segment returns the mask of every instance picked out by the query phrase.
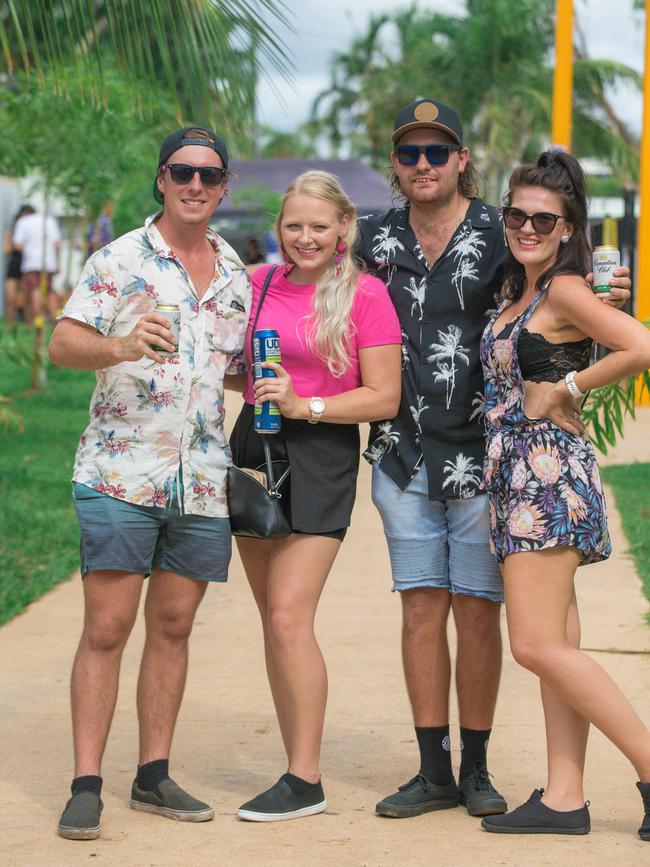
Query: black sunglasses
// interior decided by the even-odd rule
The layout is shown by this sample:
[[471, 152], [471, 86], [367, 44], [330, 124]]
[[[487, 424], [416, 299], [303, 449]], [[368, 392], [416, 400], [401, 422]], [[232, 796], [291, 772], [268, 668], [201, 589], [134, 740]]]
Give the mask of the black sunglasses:
[[542, 235], [547, 235], [552, 233], [559, 219], [564, 219], [562, 216], [547, 212], [540, 212], [530, 215], [518, 208], [510, 206], [506, 206], [502, 210], [505, 225], [509, 229], [516, 230], [522, 228], [528, 220], [530, 220], [534, 231]]
[[177, 184], [187, 184], [191, 182], [196, 172], [198, 172], [202, 183], [206, 186], [211, 187], [215, 187], [222, 183], [227, 174], [227, 170], [223, 168], [211, 166], [204, 166], [198, 167], [187, 164], [175, 163], [174, 164], [166, 163], [161, 165], [159, 171], [162, 173], [169, 168], [172, 181]]
[[429, 164], [433, 166], [439, 166], [447, 164], [449, 157], [451, 151], [461, 151], [460, 145], [450, 144], [431, 144], [427, 145], [396, 145], [395, 152], [399, 164], [405, 166], [415, 166], [419, 161], [421, 154], [424, 154]]

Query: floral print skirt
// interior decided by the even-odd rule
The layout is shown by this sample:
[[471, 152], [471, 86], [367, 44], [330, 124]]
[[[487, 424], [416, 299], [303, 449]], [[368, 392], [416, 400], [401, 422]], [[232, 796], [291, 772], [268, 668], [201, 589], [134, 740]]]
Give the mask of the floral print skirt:
[[490, 497], [491, 548], [501, 564], [509, 554], [533, 551], [558, 546], [570, 546], [576, 548], [581, 556], [580, 566], [606, 559], [612, 553], [607, 523], [604, 494], [593, 446], [587, 439], [566, 433], [551, 421], [531, 421], [527, 423], [493, 428], [488, 435], [484, 486]]

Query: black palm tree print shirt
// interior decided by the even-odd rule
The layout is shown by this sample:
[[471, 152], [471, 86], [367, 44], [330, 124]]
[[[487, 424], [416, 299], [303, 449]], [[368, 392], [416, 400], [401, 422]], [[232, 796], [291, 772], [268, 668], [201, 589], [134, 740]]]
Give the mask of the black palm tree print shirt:
[[387, 283], [402, 326], [402, 398], [396, 418], [372, 424], [366, 459], [381, 464], [381, 468], [403, 490], [424, 461], [427, 470], [430, 499], [467, 498], [479, 493], [484, 453], [484, 433], [482, 421], [483, 378], [479, 354], [480, 339], [501, 287], [506, 245], [498, 211], [475, 197], [440, 258], [429, 268], [409, 221], [409, 205], [391, 210], [383, 215], [360, 218], [358, 252], [371, 272]]

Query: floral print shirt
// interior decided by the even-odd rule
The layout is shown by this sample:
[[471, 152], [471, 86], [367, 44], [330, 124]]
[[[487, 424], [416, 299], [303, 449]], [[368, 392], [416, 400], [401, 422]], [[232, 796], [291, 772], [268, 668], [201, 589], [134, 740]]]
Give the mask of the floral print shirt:
[[483, 403], [483, 378], [479, 353], [481, 335], [501, 287], [506, 246], [498, 210], [475, 197], [440, 258], [429, 268], [409, 221], [409, 206], [393, 209], [384, 215], [366, 217], [359, 220], [359, 254], [370, 270], [387, 284], [402, 327], [402, 401], [396, 418], [372, 424], [366, 459], [380, 463], [382, 469], [403, 490], [424, 461], [428, 473], [430, 499], [467, 498], [480, 493], [484, 452], [484, 434], [481, 418]]
[[198, 300], [191, 278], [155, 225], [156, 214], [146, 220], [145, 226], [122, 236], [90, 257], [61, 316], [90, 325], [106, 336], [127, 336], [142, 316], [154, 311], [156, 303], [179, 305], [181, 321], [178, 354], [169, 355], [161, 365], [146, 357], [96, 371], [97, 384], [90, 405], [90, 422], [79, 441], [72, 480], [116, 498], [146, 506], [163, 507], [171, 502], [174, 486], [182, 466], [183, 509], [186, 513], [227, 517], [226, 474], [231, 461], [228, 441], [224, 433], [223, 375], [244, 372], [243, 348], [251, 300], [250, 280], [244, 266], [232, 248], [210, 229], [206, 234], [215, 251], [215, 274], [205, 294]]

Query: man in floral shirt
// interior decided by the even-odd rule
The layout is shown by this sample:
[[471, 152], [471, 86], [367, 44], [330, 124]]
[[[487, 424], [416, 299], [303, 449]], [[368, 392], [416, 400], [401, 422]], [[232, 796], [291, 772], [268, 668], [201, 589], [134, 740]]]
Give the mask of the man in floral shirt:
[[[230, 454], [224, 431], [224, 375], [242, 373], [243, 346], [250, 304], [250, 285], [246, 270], [234, 251], [207, 226], [226, 191], [228, 156], [225, 143], [211, 130], [187, 127], [168, 136], [161, 146], [153, 194], [164, 208], [139, 228], [103, 247], [89, 259], [51, 340], [50, 355], [54, 363], [96, 371], [97, 384], [91, 403], [91, 418], [77, 449], [73, 475], [73, 493], [81, 529], [81, 567], [84, 578], [85, 623], [73, 669], [71, 689], [75, 755], [72, 795], [58, 825], [62, 837], [93, 840], [100, 834], [101, 762], [116, 699], [121, 655], [133, 625], [145, 576], [150, 575], [145, 605], [146, 635], [138, 686], [140, 760], [131, 795], [131, 807], [185, 821], [207, 821], [215, 815], [210, 807], [185, 792], [168, 775], [168, 759], [187, 669], [187, 645], [195, 614], [209, 581], [226, 581], [231, 548], [225, 486]], [[178, 337], [171, 329], [171, 314], [180, 317]], [[167, 314], [155, 305], [173, 308]]]
[[[491, 784], [486, 760], [501, 670], [500, 603], [504, 597], [501, 576], [489, 547], [488, 497], [480, 490], [485, 437], [482, 424], [483, 382], [479, 353], [480, 337], [501, 286], [502, 268], [506, 247], [498, 211], [478, 198], [476, 173], [471, 163], [456, 110], [428, 97], [409, 104], [398, 113], [392, 140], [393, 188], [407, 202], [385, 214], [359, 220], [359, 252], [371, 271], [387, 283], [401, 322], [403, 334], [402, 402], [397, 418], [372, 425], [367, 457], [373, 464], [373, 499], [381, 514], [390, 554], [394, 589], [400, 591], [403, 610], [403, 662], [421, 760], [418, 775], [376, 805], [378, 814], [400, 818], [465, 804], [471, 816], [505, 812], [507, 803]], [[454, 615], [458, 645], [456, 672], [462, 754], [458, 785], [452, 772], [449, 729], [450, 656], [446, 631], [450, 609]], [[617, 283], [620, 304], [629, 294], [626, 268]]]

